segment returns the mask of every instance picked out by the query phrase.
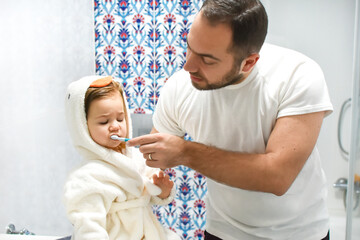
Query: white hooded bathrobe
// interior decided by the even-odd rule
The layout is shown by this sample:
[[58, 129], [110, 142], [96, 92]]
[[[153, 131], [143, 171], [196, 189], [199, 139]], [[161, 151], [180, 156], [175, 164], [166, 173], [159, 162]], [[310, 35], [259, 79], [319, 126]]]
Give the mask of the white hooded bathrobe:
[[[156, 196], [161, 193], [160, 188], [153, 184], [150, 179], [151, 175], [159, 170], [148, 168], [145, 164], [145, 160], [136, 148], [127, 148], [125, 155], [101, 146], [94, 142], [90, 136], [87, 125], [84, 106], [85, 93], [92, 82], [103, 77], [97, 76], [89, 76], [72, 83], [68, 87], [65, 101], [66, 115], [69, 129], [74, 145], [84, 159], [84, 163], [70, 174], [64, 188], [64, 203], [68, 217], [74, 228], [72, 239], [79, 240], [83, 239], [90, 240], [147, 240], [180, 239], [174, 232], [164, 229], [152, 211], [151, 204], [167, 204], [173, 199], [174, 187], [169, 198], [162, 200]], [[128, 110], [129, 133], [131, 137], [131, 124], [130, 115]]]

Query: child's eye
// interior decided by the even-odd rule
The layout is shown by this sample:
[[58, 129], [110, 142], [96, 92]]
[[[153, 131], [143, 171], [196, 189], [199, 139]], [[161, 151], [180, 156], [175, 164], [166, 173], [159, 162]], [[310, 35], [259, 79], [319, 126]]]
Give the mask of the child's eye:
[[108, 123], [108, 121], [102, 121], [104, 122], [100, 122], [99, 124], [104, 125]]
[[123, 119], [119, 119], [116, 121], [121, 122], [123, 121]]

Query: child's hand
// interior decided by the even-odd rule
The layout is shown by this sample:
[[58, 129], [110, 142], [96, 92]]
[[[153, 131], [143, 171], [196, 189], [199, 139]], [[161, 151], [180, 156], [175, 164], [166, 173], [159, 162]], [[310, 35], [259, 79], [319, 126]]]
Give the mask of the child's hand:
[[164, 199], [168, 197], [170, 197], [169, 196], [174, 184], [173, 181], [171, 181], [169, 176], [164, 173], [163, 171], [159, 171], [158, 176], [155, 174], [151, 177], [153, 177], [153, 183], [161, 189], [162, 191], [158, 196], [159, 198]]

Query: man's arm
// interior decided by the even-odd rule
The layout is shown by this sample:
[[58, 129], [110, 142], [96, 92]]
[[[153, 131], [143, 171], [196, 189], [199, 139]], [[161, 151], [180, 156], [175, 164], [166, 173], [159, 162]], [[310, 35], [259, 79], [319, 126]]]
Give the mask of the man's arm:
[[[147, 165], [151, 167], [166, 168], [181, 165], [187, 166], [214, 180], [233, 187], [250, 190], [272, 193], [279, 196], [285, 194], [301, 170], [312, 151], [316, 143], [321, 128], [324, 112], [317, 112], [308, 114], [284, 117], [278, 118], [268, 141], [265, 153], [261, 154], [254, 154], [234, 152], [222, 150], [215, 147], [204, 145], [199, 143], [186, 141], [182, 138], [166, 134], [159, 133], [142, 136], [134, 139], [128, 142], [129, 146], [140, 145], [140, 150], [144, 155], [147, 160]], [[152, 160], [147, 156], [151, 153]], [[153, 133], [158, 131], [153, 129]]]

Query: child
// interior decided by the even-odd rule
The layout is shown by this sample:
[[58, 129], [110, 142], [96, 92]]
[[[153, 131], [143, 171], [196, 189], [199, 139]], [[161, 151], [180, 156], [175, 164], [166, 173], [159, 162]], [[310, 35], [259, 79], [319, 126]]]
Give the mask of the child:
[[151, 204], [164, 205], [170, 203], [175, 192], [173, 182], [161, 171], [147, 167], [141, 153], [132, 148], [126, 148], [125, 143], [109, 138], [113, 135], [120, 137], [131, 137], [131, 123], [123, 92], [119, 84], [110, 77], [89, 76], [81, 79], [69, 85], [66, 97], [66, 113], [69, 129], [75, 146], [85, 160], [82, 166], [71, 173], [64, 187], [64, 201], [69, 219], [74, 227], [73, 239], [100, 240], [106, 239], [129, 240], [147, 240], [180, 239], [174, 232], [164, 229], [152, 211]]

